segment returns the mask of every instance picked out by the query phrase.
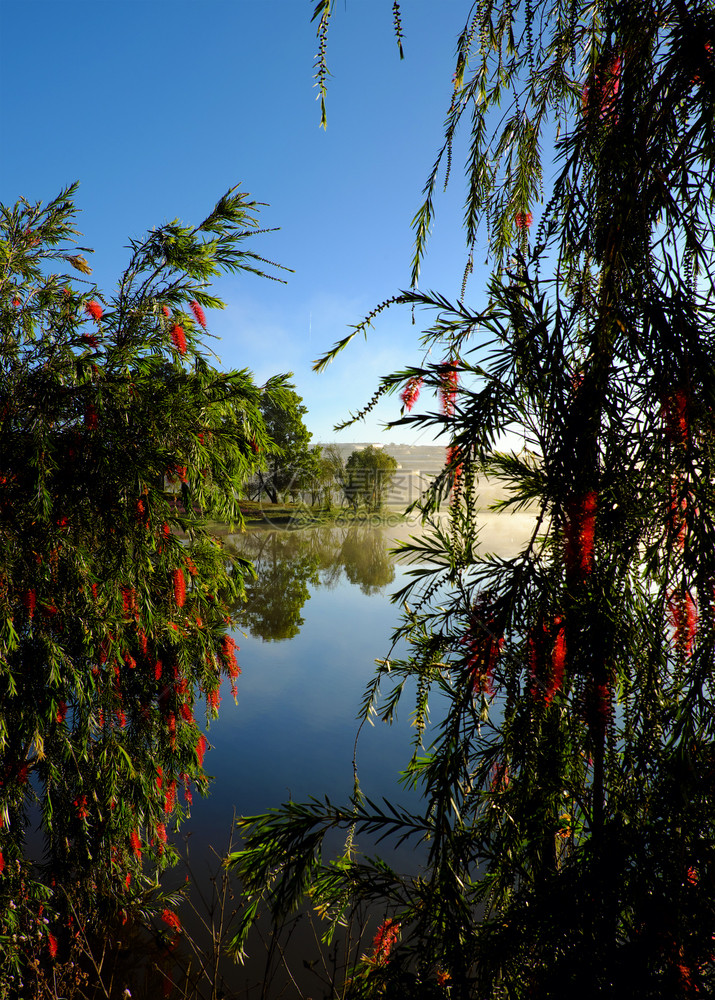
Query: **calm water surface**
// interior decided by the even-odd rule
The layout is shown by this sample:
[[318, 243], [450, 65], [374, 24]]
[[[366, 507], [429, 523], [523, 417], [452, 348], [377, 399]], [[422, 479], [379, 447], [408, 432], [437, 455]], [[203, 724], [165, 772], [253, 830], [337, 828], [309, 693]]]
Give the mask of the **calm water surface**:
[[[204, 764], [214, 779], [208, 799], [195, 798], [192, 815], [186, 824], [194, 877], [200, 885], [209, 886], [209, 872], [218, 868], [215, 851], [224, 854], [234, 816], [262, 813], [286, 801], [328, 796], [337, 804], [347, 804], [352, 790], [354, 748], [360, 703], [375, 669], [375, 659], [387, 657], [400, 610], [388, 598], [406, 582], [406, 567], [397, 565], [389, 551], [397, 538], [420, 532], [417, 526], [404, 524], [391, 528], [336, 526], [289, 531], [256, 529], [227, 539], [225, 543], [253, 562], [258, 577], [247, 585], [248, 601], [238, 612], [242, 630], [233, 632], [240, 649], [239, 704], [234, 706], [226, 684], [220, 716], [207, 731], [212, 748]], [[385, 798], [418, 812], [419, 797], [401, 786], [398, 779], [411, 754], [413, 690], [407, 685], [396, 723], [390, 726], [379, 721], [362, 729], [357, 758], [361, 789], [371, 799]], [[255, 997], [302, 995], [288, 982], [261, 989], [265, 951], [244, 969], [221, 963], [228, 996]], [[510, 556], [521, 547], [533, 525], [533, 517], [487, 518], [482, 549]], [[378, 853], [402, 871], [418, 873], [424, 849], [406, 847], [397, 852], [383, 842]], [[325, 994], [307, 984], [314, 999]], [[357, 844], [371, 854], [372, 844]]]

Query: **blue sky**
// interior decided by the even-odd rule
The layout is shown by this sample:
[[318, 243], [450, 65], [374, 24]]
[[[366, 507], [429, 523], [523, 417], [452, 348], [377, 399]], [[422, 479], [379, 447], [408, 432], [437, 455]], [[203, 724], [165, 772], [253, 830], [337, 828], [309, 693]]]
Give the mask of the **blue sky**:
[[[320, 376], [311, 371], [311, 363], [380, 301], [409, 285], [413, 235], [409, 226], [441, 139], [441, 126], [449, 100], [455, 45], [466, 9], [462, 0], [411, 0], [404, 4], [405, 59], [400, 61], [393, 34], [390, 0], [346, 0], [335, 9], [329, 45], [328, 129], [321, 131], [312, 70], [318, 42], [310, 19], [315, 0], [1, 0], [0, 27], [5, 42], [0, 71], [5, 148], [0, 167], [0, 199], [11, 204], [22, 194], [32, 201], [49, 199], [70, 181], [79, 180], [81, 242], [95, 249], [93, 277], [102, 289], [111, 289], [127, 260], [127, 240], [168, 219], [199, 222], [223, 192], [236, 183], [270, 207], [261, 210], [261, 224], [281, 231], [255, 238], [252, 249], [293, 269], [286, 286], [245, 275], [220, 280], [215, 287], [228, 309], [209, 314], [209, 329], [222, 340], [212, 343], [224, 368], [251, 368], [260, 383], [276, 372], [290, 371], [309, 411], [306, 421], [316, 440], [430, 441], [403, 428], [385, 433], [381, 425], [399, 414], [399, 400], [392, 396], [366, 421], [336, 435], [331, 427], [368, 401], [381, 374], [420, 361], [419, 332], [407, 310], [384, 313], [366, 342], [357, 340]], [[441, 200], [431, 250], [419, 283], [454, 298], [458, 297], [466, 251], [460, 225], [463, 192], [457, 170], [454, 183]], [[470, 295], [479, 298], [486, 274], [474, 272]]]

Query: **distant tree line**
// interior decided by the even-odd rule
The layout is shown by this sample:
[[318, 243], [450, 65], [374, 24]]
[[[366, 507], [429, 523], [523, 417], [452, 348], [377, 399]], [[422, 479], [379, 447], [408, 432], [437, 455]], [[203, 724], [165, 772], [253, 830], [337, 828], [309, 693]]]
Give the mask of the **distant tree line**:
[[261, 413], [272, 442], [263, 457], [263, 463], [247, 483], [246, 491], [249, 498], [257, 500], [266, 497], [275, 505], [279, 500], [297, 502], [301, 500], [329, 510], [336, 504], [348, 506], [356, 510], [362, 506], [374, 512], [382, 507], [398, 467], [396, 459], [374, 445], [354, 450], [345, 461], [337, 445], [309, 445], [312, 435], [305, 425], [303, 417], [308, 412], [301, 398], [291, 386], [279, 403], [267, 396], [261, 405]]

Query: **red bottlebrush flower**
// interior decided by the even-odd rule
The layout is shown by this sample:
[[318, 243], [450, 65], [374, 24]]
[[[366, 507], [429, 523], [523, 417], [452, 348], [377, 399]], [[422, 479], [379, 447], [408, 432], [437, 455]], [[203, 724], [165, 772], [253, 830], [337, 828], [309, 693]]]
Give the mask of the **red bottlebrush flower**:
[[56, 715], [56, 722], [59, 724], [63, 723], [65, 720], [67, 712], [67, 705], [64, 700], [60, 700], [58, 704]]
[[167, 837], [166, 828], [164, 823], [157, 823], [156, 828], [156, 833], [158, 841], [164, 846], [167, 842]]
[[74, 804], [77, 809], [77, 814], [80, 819], [86, 819], [89, 814], [87, 807], [87, 799], [86, 795], [82, 795], [79, 799], [74, 801]]
[[125, 652], [123, 658], [126, 665], [130, 670], [136, 668], [136, 661], [129, 652]]
[[220, 691], [217, 689], [206, 693], [206, 698], [207, 704], [213, 712], [217, 712], [221, 701]]
[[168, 306], [167, 305], [163, 305], [162, 307], [162, 311], [165, 317], [169, 318], [170, 314], [170, 310]]
[[554, 624], [557, 630], [552, 653], [552, 668], [550, 681], [544, 696], [544, 703], [548, 706], [553, 699], [555, 694], [562, 689], [566, 658], [565, 628], [560, 617], [555, 617]]
[[123, 709], [119, 709], [116, 713], [117, 720], [121, 728], [124, 728], [126, 725], [126, 714]]
[[186, 352], [186, 340], [183, 328], [176, 323], [170, 330], [170, 334], [172, 342], [177, 351], [183, 356]]
[[203, 766], [204, 757], [209, 744], [206, 737], [202, 732], [196, 745], [196, 750], [199, 766]]
[[400, 394], [401, 399], [404, 407], [408, 412], [413, 408], [419, 397], [423, 379], [419, 377], [411, 377], [408, 381]]
[[98, 338], [94, 335], [86, 333], [83, 333], [81, 338], [87, 345], [93, 349], [97, 348], [99, 343]]
[[400, 933], [400, 926], [399, 922], [391, 918], [387, 918], [378, 928], [373, 940], [373, 952], [369, 959], [373, 964], [382, 965], [387, 963], [392, 949]]
[[615, 113], [617, 96], [620, 89], [622, 66], [622, 58], [617, 55], [612, 55], [606, 68], [601, 88], [601, 104], [600, 115], [601, 119], [612, 117], [615, 123], [617, 119]]
[[181, 922], [177, 915], [168, 909], [164, 909], [161, 916], [162, 920], [166, 924], [177, 934], [181, 932], [182, 928]]
[[166, 790], [164, 805], [164, 811], [168, 814], [173, 810], [176, 800], [176, 780], [174, 779], [168, 783]]
[[687, 393], [683, 389], [679, 389], [662, 399], [661, 404], [661, 418], [663, 422], [667, 439], [673, 444], [683, 445], [687, 443], [689, 432], [689, 420], [688, 416], [689, 402]]
[[52, 933], [53, 932], [48, 932], [48, 936], [47, 943], [48, 949], [51, 959], [55, 959], [58, 949], [58, 942], [56, 938]]
[[680, 550], [684, 549], [687, 530], [685, 516], [687, 509], [687, 496], [679, 497], [679, 485], [676, 479], [671, 484], [669, 513], [667, 520], [667, 526], [669, 534], [674, 538], [675, 543]]
[[500, 763], [495, 763], [491, 769], [490, 774], [490, 790], [493, 792], [500, 792], [504, 791], [508, 788], [510, 779], [509, 772], [509, 767], [505, 761]]
[[21, 301], [18, 297], [14, 297], [16, 298], [13, 298], [12, 303], [13, 307], [18, 308], [21, 306]]
[[128, 890], [129, 889], [131, 882], [131, 873], [128, 872], [125, 877], [125, 886]]
[[167, 716], [167, 728], [171, 736], [173, 737], [176, 731], [176, 718], [175, 713], [171, 712]]
[[454, 361], [449, 361], [440, 365], [440, 372], [441, 384], [439, 390], [440, 402], [442, 411], [446, 416], [450, 416], [454, 413], [457, 389], [458, 387], [458, 372]]
[[23, 602], [28, 614], [29, 619], [32, 619], [34, 615], [36, 606], [36, 593], [34, 589], [30, 589], [23, 594]]
[[161, 660], [157, 659], [155, 663], [154, 672], [155, 679], [156, 681], [160, 680], [162, 675], [163, 669], [163, 665]]
[[668, 607], [673, 629], [673, 638], [676, 651], [683, 654], [687, 657], [691, 655], [697, 628], [697, 606], [689, 591], [684, 594], [673, 592], [668, 599]]
[[238, 665], [234, 651], [239, 649], [231, 635], [224, 635], [221, 641], [221, 655], [227, 668], [230, 678], [235, 679], [241, 672], [240, 668]]
[[605, 66], [601, 64], [596, 70], [590, 83], [585, 85], [582, 92], [582, 99], [584, 110], [588, 112], [591, 107], [595, 107], [601, 120], [610, 118], [615, 125], [617, 121], [616, 104], [621, 82], [622, 66], [622, 57], [612, 54]]
[[162, 789], [163, 781], [163, 770], [161, 766], [157, 766], [156, 771], [156, 781], [157, 787], [160, 791]]
[[2, 851], [0, 851], [0, 875], [1, 875], [5, 868], [6, 864]]
[[101, 320], [103, 313], [103, 307], [95, 300], [91, 300], [85, 303], [85, 311], [89, 314], [98, 322]]
[[135, 856], [138, 860], [141, 860], [142, 855], [140, 838], [139, 837], [138, 832], [135, 828], [130, 835], [130, 841], [133, 852]]
[[165, 538], [169, 538], [171, 534], [171, 531], [168, 523], [164, 523], [161, 530], [162, 536]]
[[146, 496], [141, 496], [136, 500], [135, 509], [135, 520], [142, 525], [147, 520], [148, 512], [148, 501]]
[[195, 300], [190, 302], [190, 307], [197, 322], [205, 329], [207, 324], [205, 314], [203, 308]]
[[95, 601], [97, 600], [98, 591], [98, 587], [97, 583], [92, 583], [91, 586], [91, 590], [92, 596]]
[[532, 214], [529, 212], [524, 213], [520, 211], [515, 214], [515, 221], [516, 227], [521, 230], [527, 229], [531, 227], [533, 220]]
[[180, 706], [180, 712], [181, 716], [185, 721], [189, 722], [193, 721], [193, 712], [191, 706], [185, 703]]
[[689, 883], [693, 885], [697, 885], [698, 881], [698, 874], [696, 869], [692, 866], [688, 868], [687, 875], [687, 879]]
[[183, 571], [179, 567], [173, 571], [173, 581], [174, 595], [176, 603], [179, 608], [183, 607], [185, 603], [186, 591], [186, 583]]
[[192, 577], [198, 576], [198, 570], [194, 562], [190, 557], [186, 557], [185, 562], [188, 571]]
[[84, 420], [85, 427], [89, 430], [95, 430], [98, 425], [98, 414], [96, 409], [91, 403], [85, 411]]
[[566, 572], [569, 577], [575, 576], [582, 578], [591, 573], [593, 568], [595, 527], [596, 523], [597, 495], [595, 491], [590, 491], [578, 500], [571, 500], [567, 505], [564, 527]]
[[146, 656], [148, 652], [148, 639], [144, 631], [140, 629], [138, 632], [138, 638], [141, 650], [144, 656]]
[[175, 470], [181, 482], [185, 484], [187, 483], [187, 466], [176, 465]]
[[474, 695], [482, 693], [492, 694], [492, 681], [493, 671], [505, 639], [495, 633], [495, 618], [489, 595], [483, 595], [474, 603], [472, 619], [461, 643], [466, 647], [464, 663]]

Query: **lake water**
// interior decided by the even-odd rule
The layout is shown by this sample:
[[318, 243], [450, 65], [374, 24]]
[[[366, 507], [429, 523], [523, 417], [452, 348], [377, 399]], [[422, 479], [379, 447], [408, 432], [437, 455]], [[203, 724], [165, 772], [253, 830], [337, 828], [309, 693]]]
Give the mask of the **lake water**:
[[[352, 763], [359, 707], [377, 658], [387, 657], [400, 610], [388, 599], [406, 581], [406, 567], [397, 565], [389, 551], [395, 540], [419, 531], [419, 526], [403, 524], [383, 528], [340, 526], [286, 531], [257, 529], [225, 540], [256, 565], [257, 579], [248, 585], [248, 602], [240, 613], [242, 629], [233, 633], [240, 648], [239, 704], [235, 707], [226, 688], [220, 716], [207, 731], [212, 748], [204, 763], [214, 778], [209, 799], [195, 797], [192, 815], [185, 825], [195, 880], [206, 883], [217, 862], [211, 848], [224, 853], [235, 814], [253, 816], [291, 799], [299, 801], [327, 795], [338, 804], [347, 804], [352, 788]], [[412, 690], [406, 690], [396, 725], [364, 726], [358, 746], [358, 767], [362, 791], [373, 800], [384, 796], [404, 806], [418, 807], [417, 797], [399, 785], [398, 774], [410, 757]], [[534, 525], [531, 515], [486, 516], [482, 548], [505, 556], [518, 552]], [[263, 965], [238, 970], [222, 963], [228, 995], [260, 997]], [[419, 869], [420, 851], [402, 850], [398, 856], [384, 843], [379, 852], [402, 869]], [[286, 996], [301, 996], [296, 987], [288, 984]], [[266, 996], [278, 995], [278, 987], [271, 987]]]

